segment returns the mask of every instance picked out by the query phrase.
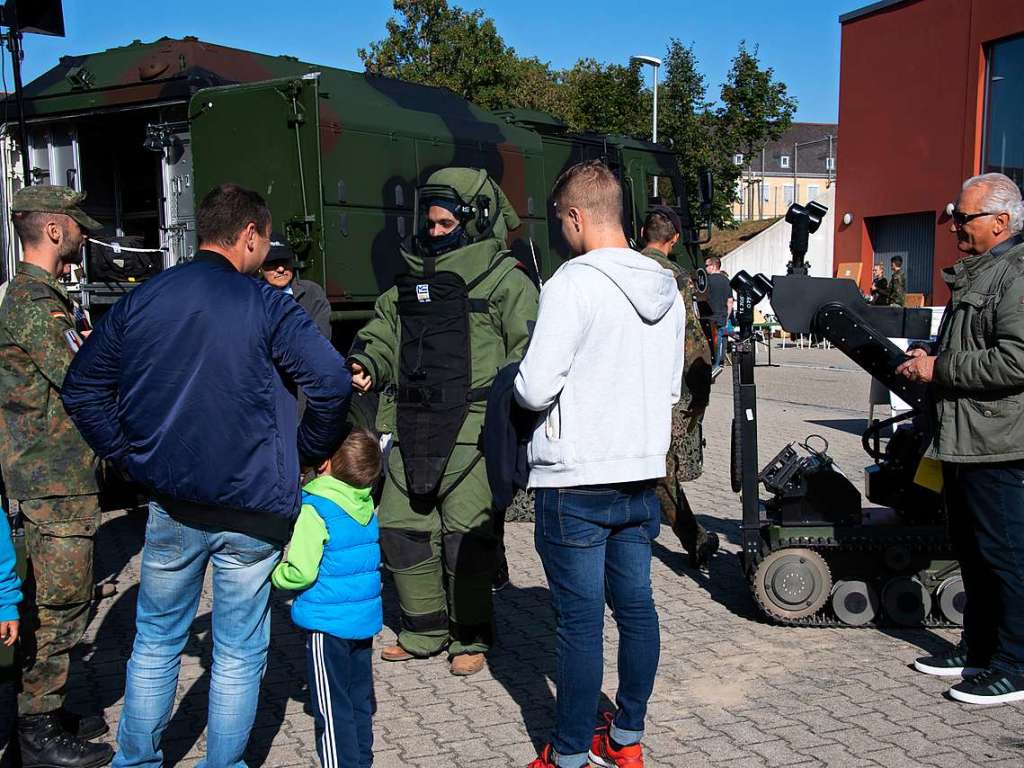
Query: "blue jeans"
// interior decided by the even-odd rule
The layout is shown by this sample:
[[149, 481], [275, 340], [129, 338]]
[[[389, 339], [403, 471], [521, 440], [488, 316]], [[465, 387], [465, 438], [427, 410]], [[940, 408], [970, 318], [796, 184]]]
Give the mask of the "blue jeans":
[[967, 597], [963, 633], [970, 666], [994, 667], [1011, 674], [1024, 675], [1024, 461], [990, 464], [944, 464], [944, 485], [951, 535], [960, 565]]
[[118, 749], [113, 768], [164, 765], [160, 741], [172, 714], [182, 652], [199, 604], [208, 561], [213, 563], [213, 599], [212, 618], [213, 658], [209, 696], [206, 758], [198, 764], [207, 768], [244, 768], [243, 755], [255, 717], [269, 641], [269, 616], [270, 574], [280, 556], [280, 547], [243, 534], [179, 522], [157, 502], [150, 502], [142, 561], [136, 619], [136, 636], [127, 669], [125, 698], [118, 729]]
[[643, 734], [644, 720], [659, 661], [660, 637], [650, 578], [651, 543], [660, 530], [659, 506], [653, 482], [557, 489], [536, 489], [535, 545], [543, 563], [557, 619], [556, 668], [557, 701], [554, 746], [560, 768], [585, 767], [597, 716], [597, 704], [602, 685], [604, 605], [607, 599], [619, 631], [617, 711], [611, 728], [611, 738], [622, 746], [639, 742]]
[[717, 327], [717, 340], [713, 363], [713, 367], [720, 367], [723, 365], [727, 349], [728, 336], [725, 332], [725, 325]]
[[315, 720], [317, 751], [322, 768], [371, 768], [373, 761], [372, 715], [375, 707], [372, 665], [372, 638], [360, 640], [343, 639], [323, 632], [307, 632], [307, 670]]

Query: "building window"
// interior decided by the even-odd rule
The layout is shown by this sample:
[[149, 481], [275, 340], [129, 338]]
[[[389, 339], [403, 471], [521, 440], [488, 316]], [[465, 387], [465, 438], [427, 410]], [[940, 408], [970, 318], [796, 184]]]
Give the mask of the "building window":
[[793, 185], [784, 185], [783, 190], [784, 203], [788, 205], [794, 203], [794, 189]]
[[742, 166], [744, 162], [744, 156], [741, 152], [733, 155], [733, 161], [734, 165], [738, 166]]
[[808, 199], [813, 200], [817, 198], [820, 193], [820, 187], [817, 185], [808, 185]]
[[780, 158], [780, 167], [787, 170], [790, 166], [790, 157], [787, 155], [782, 155]]
[[992, 44], [988, 51], [988, 76], [985, 117], [984, 172], [1003, 172], [1024, 189], [1024, 135], [1020, 127], [1024, 120], [1024, 35]]
[[834, 171], [836, 163], [835, 162], [835, 157], [827, 157], [825, 163], [827, 171]]

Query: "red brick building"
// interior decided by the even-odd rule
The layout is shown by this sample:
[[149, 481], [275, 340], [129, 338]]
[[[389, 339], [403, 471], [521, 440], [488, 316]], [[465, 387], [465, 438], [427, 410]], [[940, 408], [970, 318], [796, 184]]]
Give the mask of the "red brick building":
[[842, 38], [839, 118], [843, 141], [837, 159], [837, 176], [835, 263], [861, 261], [861, 287], [868, 289], [872, 263], [883, 263], [888, 270], [890, 256], [902, 254], [910, 292], [924, 293], [929, 304], [942, 304], [949, 298], [938, 271], [959, 258], [946, 209], [965, 179], [980, 172], [1001, 171], [1024, 185], [1024, 0], [884, 0], [841, 16]]

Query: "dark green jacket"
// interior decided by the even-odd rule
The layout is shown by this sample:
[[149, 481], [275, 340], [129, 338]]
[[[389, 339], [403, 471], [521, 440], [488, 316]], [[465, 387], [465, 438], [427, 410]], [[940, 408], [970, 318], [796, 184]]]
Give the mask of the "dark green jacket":
[[1000, 244], [989, 253], [965, 257], [943, 272], [943, 277], [951, 289], [951, 298], [940, 328], [933, 382], [938, 419], [931, 455], [942, 461], [970, 463], [1000, 462], [1024, 459], [1024, 280], [1024, 240], [1018, 237]]
[[[488, 299], [488, 312], [470, 315], [471, 387], [476, 388], [490, 385], [499, 369], [523, 357], [538, 310], [538, 291], [525, 272], [517, 268], [517, 262], [504, 251], [504, 241], [493, 238], [448, 253], [438, 258], [436, 270], [456, 272], [468, 283], [484, 272], [496, 259], [502, 262], [485, 280], [473, 289], [470, 297]], [[376, 426], [379, 431], [395, 433], [395, 406], [389, 390], [397, 383], [400, 330], [397, 309], [397, 288], [392, 288], [379, 297], [375, 306], [375, 317], [357, 334], [360, 350], [349, 355], [348, 360], [362, 365], [372, 377], [374, 390], [382, 393]], [[459, 434], [458, 444], [478, 445], [484, 419], [486, 402], [471, 403], [468, 416]], [[422, 274], [422, 260], [413, 254], [402, 251], [411, 274]], [[396, 443], [402, 438], [396, 434]]]

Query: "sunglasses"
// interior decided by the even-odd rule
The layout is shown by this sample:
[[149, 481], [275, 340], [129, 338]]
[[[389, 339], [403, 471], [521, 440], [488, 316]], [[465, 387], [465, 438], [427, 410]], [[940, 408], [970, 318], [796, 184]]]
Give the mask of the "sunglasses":
[[951, 215], [951, 217], [953, 224], [957, 229], [961, 229], [969, 222], [977, 218], [985, 216], [999, 215], [999, 212], [981, 212], [970, 214], [968, 214], [958, 210], [954, 210]]

